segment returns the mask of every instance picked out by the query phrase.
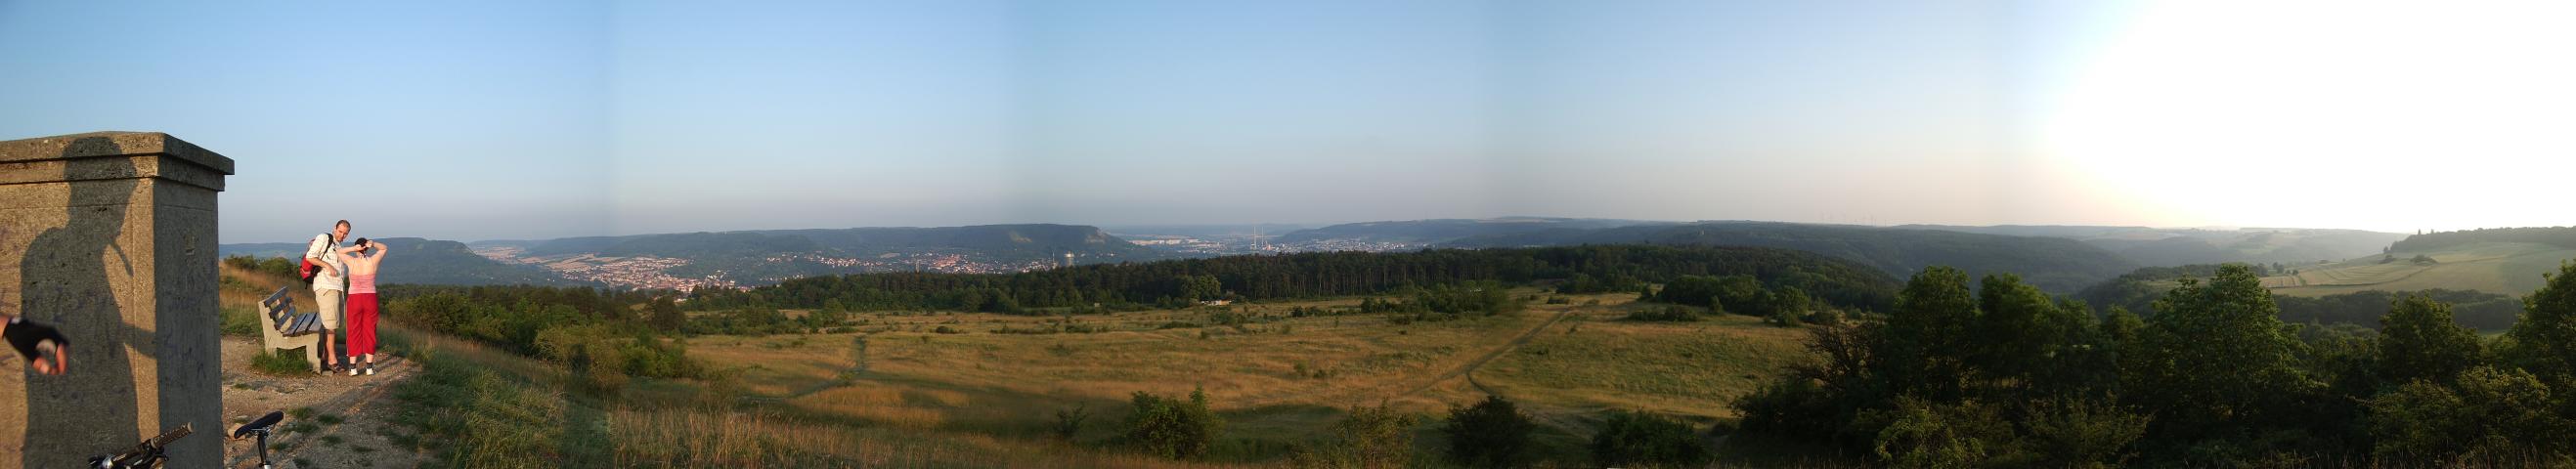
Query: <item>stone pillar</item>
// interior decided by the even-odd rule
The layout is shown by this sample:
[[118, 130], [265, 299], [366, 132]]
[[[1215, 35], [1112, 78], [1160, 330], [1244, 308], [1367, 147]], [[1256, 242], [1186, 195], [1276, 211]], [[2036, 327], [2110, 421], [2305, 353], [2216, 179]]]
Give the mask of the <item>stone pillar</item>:
[[182, 424], [193, 425], [194, 433], [171, 445], [166, 467], [218, 467], [224, 452], [218, 318], [217, 197], [234, 161], [160, 132], [101, 132], [0, 142], [0, 312], [56, 325], [70, 339], [68, 375], [39, 376], [12, 351], [0, 360], [0, 468], [74, 468], [91, 456], [114, 453]]

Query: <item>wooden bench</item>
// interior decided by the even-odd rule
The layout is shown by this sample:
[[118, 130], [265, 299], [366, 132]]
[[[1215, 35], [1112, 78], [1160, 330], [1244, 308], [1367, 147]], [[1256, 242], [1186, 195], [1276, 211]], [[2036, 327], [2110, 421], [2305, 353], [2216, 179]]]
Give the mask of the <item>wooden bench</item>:
[[264, 351], [304, 348], [306, 361], [317, 371], [324, 362], [319, 348], [323, 328], [317, 312], [296, 313], [291, 309], [292, 298], [289, 294], [293, 286], [281, 288], [261, 301], [264, 323], [261, 328]]

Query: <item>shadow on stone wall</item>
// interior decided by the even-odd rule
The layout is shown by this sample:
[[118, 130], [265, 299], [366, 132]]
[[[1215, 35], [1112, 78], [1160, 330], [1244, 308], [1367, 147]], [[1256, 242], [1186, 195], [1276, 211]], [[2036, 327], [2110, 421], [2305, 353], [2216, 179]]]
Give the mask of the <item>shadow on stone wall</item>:
[[[141, 180], [130, 177], [67, 182], [66, 225], [37, 234], [21, 260], [21, 314], [33, 320], [56, 324], [71, 342], [69, 373], [61, 376], [40, 376], [26, 366], [26, 423], [24, 468], [77, 467], [90, 456], [115, 452], [139, 442], [136, 379], [127, 354], [153, 355], [153, 335], [127, 324], [111, 279], [153, 279], [147, 266], [137, 266], [132, 260], [152, 253], [128, 253], [116, 245], [128, 217], [128, 207]], [[68, 159], [63, 176], [107, 174], [132, 175], [136, 169], [130, 157], [114, 157]], [[78, 149], [118, 146], [106, 137], [81, 138], [64, 151], [68, 158]]]

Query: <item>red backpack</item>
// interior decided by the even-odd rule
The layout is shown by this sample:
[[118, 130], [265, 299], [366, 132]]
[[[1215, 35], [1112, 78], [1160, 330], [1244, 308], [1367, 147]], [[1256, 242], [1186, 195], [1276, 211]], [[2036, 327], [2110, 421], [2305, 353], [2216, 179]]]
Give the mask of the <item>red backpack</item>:
[[[313, 263], [312, 258], [308, 257], [303, 257], [300, 262], [300, 266], [298, 270], [299, 279], [310, 285], [324, 266]], [[332, 239], [328, 241], [331, 246], [326, 246], [326, 249], [336, 246], [336, 239]], [[329, 235], [324, 235], [328, 239]]]

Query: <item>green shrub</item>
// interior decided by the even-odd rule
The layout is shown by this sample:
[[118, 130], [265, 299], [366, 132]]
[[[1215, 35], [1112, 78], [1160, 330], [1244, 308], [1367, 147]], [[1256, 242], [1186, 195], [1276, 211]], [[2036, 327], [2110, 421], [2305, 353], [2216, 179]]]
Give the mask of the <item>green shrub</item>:
[[1157, 456], [1175, 459], [1198, 459], [1206, 456], [1221, 432], [1222, 422], [1209, 409], [1206, 394], [1201, 390], [1194, 390], [1187, 401], [1162, 397], [1139, 391], [1132, 396], [1133, 407], [1126, 421], [1122, 439], [1127, 446]]
[[1900, 399], [1888, 426], [1881, 430], [1873, 447], [1874, 454], [1887, 464], [1897, 467], [1976, 467], [2017, 455], [2017, 439], [2010, 424], [1994, 408], [1971, 401], [1953, 405], [1937, 404], [1909, 397]]
[[1419, 421], [1415, 416], [1398, 413], [1383, 402], [1375, 407], [1353, 407], [1345, 418], [1334, 423], [1330, 437], [1310, 444], [1292, 447], [1288, 460], [1290, 466], [1302, 468], [1400, 468], [1408, 466], [1412, 460], [1413, 436], [1412, 427]]
[[1770, 315], [1766, 316], [1763, 321], [1767, 324], [1780, 327], [1795, 327], [1800, 325], [1805, 311], [1782, 308], [1773, 310]]
[[2445, 465], [2455, 464], [2494, 465], [2496, 458], [2524, 458], [2536, 456], [2566, 456], [2569, 451], [2568, 430], [2576, 424], [2553, 412], [2549, 386], [2522, 370], [2479, 367], [2459, 375], [2456, 386], [2443, 386], [2426, 380], [2407, 384], [2369, 401], [2369, 428], [2377, 442], [2373, 452], [2388, 462]]
[[1536, 426], [1527, 416], [1517, 411], [1516, 405], [1502, 397], [1489, 395], [1486, 399], [1472, 406], [1452, 408], [1447, 422], [1439, 429], [1450, 441], [1449, 458], [1458, 463], [1469, 467], [1491, 468], [1523, 467], [1530, 463], [1534, 448], [1531, 435]]
[[2116, 467], [2125, 463], [2130, 453], [2129, 446], [2144, 434], [2148, 421], [2147, 417], [2125, 411], [2115, 406], [2081, 401], [2043, 403], [2033, 407], [2023, 423], [2026, 433], [2023, 440], [2040, 467], [2085, 468]]
[[1701, 465], [1710, 458], [1711, 453], [1691, 427], [1683, 423], [1643, 412], [1613, 411], [1590, 443], [1590, 447], [1595, 463], [1608, 467], [1648, 465], [1683, 467]]

